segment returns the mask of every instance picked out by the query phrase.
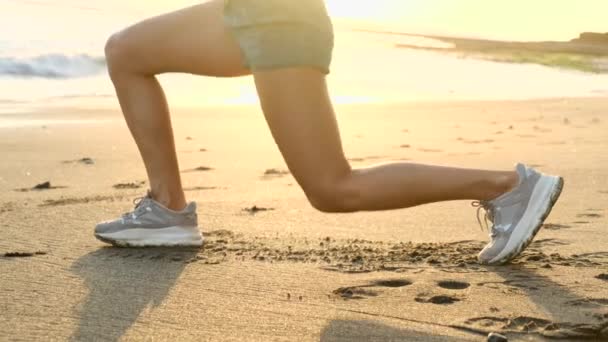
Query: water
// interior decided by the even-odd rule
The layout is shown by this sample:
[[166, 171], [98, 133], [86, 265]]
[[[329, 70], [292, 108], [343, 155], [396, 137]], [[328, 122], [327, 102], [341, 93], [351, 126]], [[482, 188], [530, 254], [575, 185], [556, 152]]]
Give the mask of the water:
[[[380, 0], [370, 8], [370, 2], [354, 0], [347, 7], [342, 0], [330, 0], [327, 7], [336, 18], [336, 47], [329, 81], [334, 101], [341, 103], [372, 102], [394, 102], [420, 100], [500, 99], [594, 96], [608, 95], [608, 76], [560, 70], [534, 65], [507, 64], [461, 58], [429, 52], [394, 48], [396, 43], [435, 45], [442, 43], [411, 37], [355, 32], [351, 29], [360, 27], [417, 32], [462, 34], [472, 36], [506, 36], [505, 27], [494, 28], [494, 33], [478, 27], [461, 25], [447, 32], [445, 24], [460, 20], [443, 15], [446, 20], [433, 27], [429, 4], [449, 6], [442, 0], [408, 1]], [[196, 3], [188, 0], [148, 2], [143, 0], [121, 1], [32, 1], [0, 0], [0, 113], [16, 113], [39, 107], [60, 106], [102, 107], [117, 108], [113, 86], [107, 77], [102, 52], [105, 41], [111, 33], [142, 18]], [[161, 78], [171, 104], [177, 106], [228, 105], [257, 102], [251, 78], [223, 79], [164, 74]], [[589, 27], [575, 21], [565, 30], [563, 25], [557, 30], [530, 31], [529, 37], [554, 39], [543, 32], [557, 32], [565, 36]], [[513, 38], [522, 38], [518, 27], [512, 31]], [[397, 8], [407, 10], [402, 17], [394, 13]], [[473, 0], [463, 0], [462, 5]]]

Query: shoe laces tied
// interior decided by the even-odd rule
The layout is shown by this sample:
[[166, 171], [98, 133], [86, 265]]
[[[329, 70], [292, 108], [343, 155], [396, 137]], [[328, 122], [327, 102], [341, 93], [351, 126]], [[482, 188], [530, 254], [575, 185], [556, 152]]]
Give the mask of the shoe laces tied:
[[477, 219], [480, 227], [483, 232], [484, 228], [484, 225], [482, 225], [482, 221], [480, 218], [480, 213], [483, 208], [484, 212], [484, 222], [486, 231], [490, 231], [489, 224], [488, 226], [488, 221], [494, 223], [495, 212], [496, 208], [489, 201], [480, 200], [471, 202], [472, 206], [477, 208]]
[[144, 200], [150, 199], [152, 198], [151, 193], [151, 191], [148, 191], [146, 195], [147, 196], [138, 197], [133, 200], [134, 209], [132, 212], [128, 212], [123, 214], [123, 220], [126, 219], [136, 219], [147, 211], [145, 207], [141, 205], [146, 201]]

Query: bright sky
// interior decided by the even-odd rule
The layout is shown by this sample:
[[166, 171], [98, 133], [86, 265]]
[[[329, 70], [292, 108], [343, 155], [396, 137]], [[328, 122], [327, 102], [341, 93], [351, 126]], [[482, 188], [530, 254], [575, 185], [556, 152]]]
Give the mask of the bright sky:
[[328, 7], [333, 16], [355, 18], [391, 26], [404, 31], [453, 35], [475, 36], [502, 39], [536, 40], [551, 39], [569, 39], [583, 31], [591, 31], [608, 32], [608, 0], [436, 0], [327, 0]]
[[[325, 0], [331, 15], [339, 22], [345, 21], [359, 25], [363, 21], [365, 25], [373, 28], [390, 29], [419, 33], [459, 35], [503, 39], [526, 40], [563, 40], [572, 38], [582, 31], [593, 31], [608, 32], [608, 0], [349, 0]], [[68, 23], [81, 22], [83, 26], [92, 19], [87, 14], [103, 17], [105, 23], [125, 21], [125, 17], [141, 17], [173, 10], [193, 4], [199, 3], [203, 0], [89, 0], [85, 2], [78, 0], [0, 0], [0, 22], [21, 24], [35, 20], [41, 24], [48, 23], [45, 30], [55, 30], [57, 25], [49, 25], [55, 21]], [[83, 16], [74, 15], [74, 11], [87, 15]]]

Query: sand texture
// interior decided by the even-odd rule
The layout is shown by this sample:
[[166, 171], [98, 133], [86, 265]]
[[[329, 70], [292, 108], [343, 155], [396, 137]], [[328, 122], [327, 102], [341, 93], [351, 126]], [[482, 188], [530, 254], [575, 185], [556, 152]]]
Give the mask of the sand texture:
[[0, 130], [0, 340], [99, 340], [394, 341], [483, 341], [489, 332], [500, 332], [514, 341], [574, 340], [608, 340], [608, 100], [599, 98], [495, 102], [424, 103], [400, 105], [354, 105], [337, 107], [345, 150], [354, 167], [395, 160], [492, 169], [509, 169], [520, 160], [548, 173], [563, 175], [566, 183], [562, 196], [532, 245], [510, 265], [495, 267], [478, 266], [475, 257], [489, 237], [477, 224], [475, 209], [466, 201], [438, 203], [399, 211], [330, 215], [313, 210], [285, 166], [256, 106], [174, 110], [173, 116], [178, 154], [187, 196], [199, 204], [200, 225], [207, 239], [202, 249], [139, 249], [107, 247], [91, 236], [96, 222], [116, 217], [132, 208], [132, 200], [146, 193], [145, 171], [119, 111], [50, 109], [16, 115], [0, 115], [0, 120], [14, 120], [28, 125]]

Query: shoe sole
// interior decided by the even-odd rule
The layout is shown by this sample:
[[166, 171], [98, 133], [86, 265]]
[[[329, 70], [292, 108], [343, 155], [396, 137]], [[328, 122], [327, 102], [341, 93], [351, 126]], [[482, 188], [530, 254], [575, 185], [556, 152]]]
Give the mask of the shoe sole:
[[154, 229], [146, 228], [139, 228], [125, 229], [118, 232], [106, 234], [95, 234], [96, 238], [101, 241], [119, 247], [198, 247], [202, 246], [203, 238], [197, 227], [185, 227], [176, 226], [172, 227]]
[[[537, 188], [534, 189], [530, 203], [524, 215], [514, 230], [513, 234], [499, 255], [487, 262], [482, 262], [483, 264], [492, 265], [501, 265], [511, 260], [519, 255], [533, 240], [545, 221], [559, 197], [563, 188], [564, 182], [562, 177], [552, 176], [542, 176], [550, 179], [546, 180], [552, 182], [540, 189], [540, 193], [537, 192]], [[527, 235], [520, 239], [510, 239], [518, 233]], [[530, 204], [536, 203], [540, 202], [538, 208], [530, 208]], [[521, 230], [531, 225], [533, 229], [527, 229], [523, 232]], [[515, 241], [520, 241], [518, 245], [514, 246]], [[547, 198], [546, 202], [541, 200]]]

